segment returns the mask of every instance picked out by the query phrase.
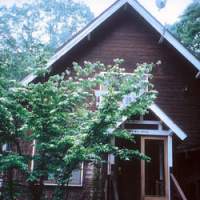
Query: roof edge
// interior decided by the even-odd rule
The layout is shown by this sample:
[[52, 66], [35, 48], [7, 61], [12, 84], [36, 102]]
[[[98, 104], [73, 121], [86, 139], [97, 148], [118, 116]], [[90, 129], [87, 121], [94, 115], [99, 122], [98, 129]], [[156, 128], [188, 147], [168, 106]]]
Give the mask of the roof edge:
[[162, 24], [145, 9], [140, 3], [135, 0], [127, 0], [127, 1], [132, 7], [134, 9], [153, 27], [156, 30], [175, 48], [180, 53], [199, 71], [200, 71], [200, 61], [183, 45], [165, 28]]
[[[170, 130], [182, 140], [185, 140], [187, 138], [187, 134], [172, 121], [172, 119], [167, 116], [166, 113], [163, 112], [159, 107], [159, 106], [153, 103], [149, 108], [158, 118], [170, 128]], [[123, 117], [122, 120], [121, 120], [117, 123], [116, 128], [117, 128], [127, 120], [127, 117]], [[112, 131], [114, 131], [114, 129], [109, 130]]]
[[[51, 57], [47, 64], [47, 69], [51, 67], [54, 63], [64, 55], [76, 45], [83, 39], [88, 35], [94, 30], [107, 19], [119, 9], [129, 1], [125, 0], [119, 0], [115, 2], [107, 9], [101, 14], [93, 20], [94, 21], [80, 31], [77, 35], [67, 42], [66, 45], [65, 45]], [[27, 84], [31, 82], [37, 77], [32, 74], [29, 74], [28, 76], [24, 78], [21, 82], [23, 85]]]
[[187, 134], [172, 121], [172, 119], [167, 116], [166, 113], [163, 112], [156, 104], [152, 104], [150, 107], [151, 111], [155, 113], [161, 120], [162, 121], [178, 136], [181, 140], [183, 140], [187, 138]]
[[[90, 24], [76, 35], [70, 40], [57, 52], [50, 59], [46, 67], [49, 68], [59, 59], [69, 51], [83, 39], [89, 34], [93, 31], [107, 19], [124, 5], [127, 3], [135, 10], [157, 31], [181, 54], [187, 60], [199, 71], [200, 71], [200, 61], [186, 48], [167, 30], [165, 30], [164, 26], [154, 17], [137, 1], [135, 0], [118, 0], [107, 9]], [[36, 77], [35, 75], [31, 74], [28, 75], [28, 76], [24, 78], [21, 82], [23, 84], [27, 84], [33, 81]], [[164, 36], [163, 33], [164, 29], [165, 31]]]

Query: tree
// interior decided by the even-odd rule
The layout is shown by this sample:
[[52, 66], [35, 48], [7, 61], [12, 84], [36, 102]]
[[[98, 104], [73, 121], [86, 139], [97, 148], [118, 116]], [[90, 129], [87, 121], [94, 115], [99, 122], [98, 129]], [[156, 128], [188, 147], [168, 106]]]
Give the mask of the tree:
[[[19, 187], [23, 180], [16, 180], [16, 176], [14, 175], [16, 171], [20, 173], [19, 175], [23, 177], [27, 177], [29, 173], [29, 164], [31, 159], [27, 152], [24, 151], [23, 143], [32, 142], [28, 136], [29, 130], [27, 126], [27, 120], [29, 117], [29, 110], [26, 109], [26, 105], [25, 98], [27, 95], [27, 88], [23, 86], [15, 80], [9, 79], [9, 68], [12, 64], [13, 61], [4, 55], [4, 59], [0, 59], [0, 174], [3, 174], [3, 189], [2, 198], [6, 200], [14, 200], [19, 195], [23, 192], [23, 187]], [[41, 56], [38, 51], [38, 55], [36, 59], [37, 66], [41, 67], [46, 64], [46, 57]]]
[[36, 0], [29, 3], [23, 4], [20, 8], [15, 5], [9, 8], [0, 5], [0, 54], [0, 59], [6, 61], [6, 59], [10, 59], [12, 61], [8, 67], [8, 71], [7, 76], [13, 79], [19, 80], [21, 79], [30, 72], [30, 68], [37, 68], [37, 64], [38, 51], [40, 56], [44, 55], [50, 57], [55, 50], [89, 22], [93, 19], [93, 15], [88, 7], [84, 4], [75, 2], [71, 0]]
[[[146, 81], [145, 76], [151, 72], [153, 64], [142, 64], [129, 76], [124, 76], [122, 73], [124, 69], [120, 67], [122, 60], [116, 59], [113, 65], [106, 66], [99, 62], [95, 63], [85, 62], [83, 67], [74, 62], [73, 72], [73, 77], [69, 71], [60, 75], [51, 76], [48, 81], [27, 86], [28, 93], [25, 99], [27, 103], [27, 109], [31, 111], [28, 120], [27, 125], [31, 131], [30, 140], [35, 142], [36, 152], [33, 158], [35, 164], [27, 179], [32, 193], [33, 200], [41, 200], [44, 194], [44, 188], [45, 178], [49, 173], [54, 174], [55, 180], [58, 185], [57, 195], [59, 194], [59, 199], [67, 199], [67, 187], [65, 187], [68, 183], [73, 169], [82, 161], [99, 162], [103, 161], [103, 155], [110, 153], [122, 159], [131, 159], [135, 157], [148, 160], [148, 158], [135, 149], [130, 150], [117, 147], [110, 142], [113, 137], [120, 138], [124, 138], [128, 140], [134, 140], [134, 137], [129, 135], [128, 131], [116, 126], [123, 117], [129, 117], [133, 115], [142, 114], [146, 112], [149, 105], [153, 102], [155, 95], [152, 84]], [[102, 97], [102, 102], [99, 106], [95, 108], [96, 100], [94, 92], [95, 88], [106, 83], [107, 85], [107, 92]], [[120, 106], [123, 96], [131, 94], [136, 98], [126, 107]], [[145, 90], [148, 86], [149, 90]]]
[[[1, 144], [12, 144], [12, 151], [6, 152], [1, 151], [0, 158], [0, 171], [4, 173], [8, 179], [4, 179], [4, 199], [14, 200], [18, 191], [20, 191], [28, 185], [30, 196], [33, 200], [39, 200], [44, 199], [44, 185], [49, 173], [53, 174], [57, 184], [56, 199], [67, 199], [68, 189], [66, 186], [69, 182], [72, 171], [80, 162], [87, 161], [96, 163], [101, 162], [106, 162], [105, 154], [112, 154], [121, 159], [131, 159], [136, 158], [150, 160], [136, 149], [126, 149], [117, 147], [110, 142], [113, 137], [122, 138], [133, 141], [135, 139], [128, 132], [117, 125], [123, 117], [129, 117], [133, 115], [144, 114], [149, 106], [155, 98], [156, 94], [151, 83], [146, 80], [146, 74], [151, 80], [151, 71], [154, 64], [140, 64], [134, 72], [128, 76], [123, 75], [124, 69], [120, 67], [122, 60], [116, 59], [113, 65], [106, 66], [99, 62], [95, 63], [85, 62], [83, 66], [74, 63], [73, 69], [62, 74], [52, 76], [46, 81], [46, 72], [42, 66], [38, 72], [41, 82], [25, 86], [15, 85], [9, 82], [5, 88], [6, 79], [1, 76], [0, 83], [1, 100], [0, 109], [0, 134]], [[100, 104], [96, 107], [95, 89], [104, 84], [108, 90], [104, 93]], [[29, 144], [34, 144], [36, 151], [34, 155], [28, 155], [22, 152], [23, 144], [19, 141], [29, 142]], [[18, 170], [23, 174], [24, 186], [19, 189], [14, 174], [14, 170]], [[125, 96], [131, 94], [133, 98], [128, 106], [122, 106], [120, 104]], [[28, 166], [32, 160], [34, 165], [31, 171]]]
[[[24, 107], [21, 100], [23, 96], [23, 92], [20, 86], [19, 87], [15, 81], [8, 80], [5, 75], [6, 75], [7, 66], [10, 63], [4, 63], [0, 62], [0, 173], [4, 175], [3, 189], [2, 198], [6, 200], [14, 200], [17, 194], [15, 188], [16, 190], [17, 183], [14, 179], [13, 172], [14, 174], [14, 170], [18, 170], [23, 173], [27, 173], [28, 167], [26, 156], [22, 155], [22, 151], [20, 143], [24, 141], [27, 130], [25, 127], [26, 121], [28, 115], [28, 111]], [[11, 151], [10, 145], [16, 151]]]
[[173, 33], [178, 37], [185, 46], [189, 49], [199, 58], [200, 58], [200, 14], [200, 5], [199, 1], [194, 1], [193, 3], [189, 5], [181, 16], [179, 21], [176, 23], [170, 28], [172, 32]]

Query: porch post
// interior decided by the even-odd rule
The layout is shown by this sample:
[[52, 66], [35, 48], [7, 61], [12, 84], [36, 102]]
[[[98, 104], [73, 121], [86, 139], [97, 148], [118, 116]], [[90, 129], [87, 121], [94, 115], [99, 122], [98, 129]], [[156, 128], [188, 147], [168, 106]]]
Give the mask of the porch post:
[[169, 188], [168, 186], [169, 190], [169, 200], [171, 200], [171, 184], [170, 173], [172, 172], [173, 164], [173, 148], [172, 135], [169, 135], [168, 138], [168, 163], [169, 177]]
[[[115, 158], [113, 154], [108, 154], [108, 158], [107, 171], [107, 175], [111, 175], [112, 171], [112, 165], [116, 164], [115, 163]], [[111, 140], [111, 144], [114, 145], [115, 145], [115, 140], [114, 136]]]

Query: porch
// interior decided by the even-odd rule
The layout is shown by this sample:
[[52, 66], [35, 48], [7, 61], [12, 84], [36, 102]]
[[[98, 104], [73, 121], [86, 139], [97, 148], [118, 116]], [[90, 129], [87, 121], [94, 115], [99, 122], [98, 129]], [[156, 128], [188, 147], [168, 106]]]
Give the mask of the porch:
[[108, 155], [108, 162], [107, 171], [108, 177], [105, 184], [105, 200], [168, 200], [172, 199], [181, 200], [186, 200], [186, 197], [174, 175], [172, 174], [173, 160], [173, 141], [172, 130], [156, 116], [152, 112], [150, 114], [136, 118], [127, 120], [120, 125], [124, 128], [127, 129], [130, 133], [135, 135], [135, 142], [130, 142], [121, 139], [113, 141], [116, 146], [138, 150], [151, 158], [150, 162], [138, 159], [124, 161], [117, 159], [112, 155]]

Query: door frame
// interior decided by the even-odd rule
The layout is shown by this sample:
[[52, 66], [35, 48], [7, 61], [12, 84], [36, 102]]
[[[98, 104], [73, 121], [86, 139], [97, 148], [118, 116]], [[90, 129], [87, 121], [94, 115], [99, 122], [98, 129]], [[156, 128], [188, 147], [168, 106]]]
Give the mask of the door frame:
[[141, 160], [141, 200], [169, 200], [169, 195], [170, 197], [169, 190], [170, 185], [169, 180], [169, 174], [168, 157], [168, 137], [164, 137], [158, 136], [160, 137], [152, 136], [141, 136], [141, 153], [144, 153], [145, 155], [145, 140], [163, 140], [164, 142], [164, 165], [165, 183], [165, 196], [155, 196], [145, 195], [145, 161], [143, 160]]

